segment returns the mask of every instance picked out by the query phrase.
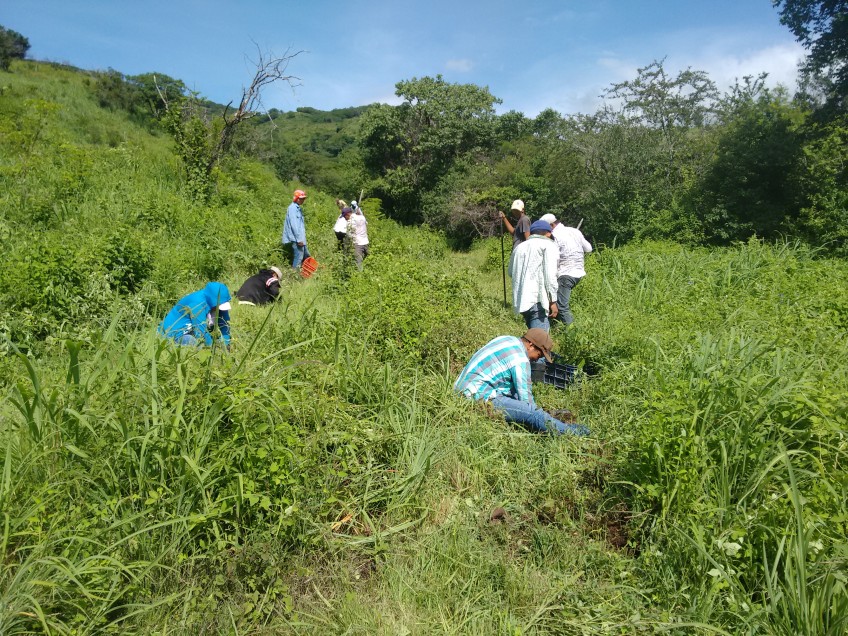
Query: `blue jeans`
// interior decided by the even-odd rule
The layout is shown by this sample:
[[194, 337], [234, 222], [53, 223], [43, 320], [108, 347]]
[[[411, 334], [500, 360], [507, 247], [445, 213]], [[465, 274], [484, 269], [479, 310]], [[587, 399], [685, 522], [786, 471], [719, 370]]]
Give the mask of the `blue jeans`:
[[[530, 309], [521, 313], [522, 316], [528, 329], [535, 328], [540, 328], [550, 332], [550, 322], [546, 313], [545, 309], [541, 303], [537, 303]], [[531, 363], [532, 380], [541, 382], [544, 376], [546, 365], [544, 357], [539, 360]]]
[[497, 396], [489, 402], [497, 409], [503, 412], [507, 420], [525, 425], [532, 430], [538, 432], [555, 432], [559, 434], [569, 434], [577, 436], [587, 436], [590, 432], [588, 428], [579, 424], [563, 423], [550, 415], [540, 408], [532, 405], [530, 403], [503, 396]]
[[570, 297], [572, 289], [579, 283], [581, 279], [566, 275], [558, 277], [558, 290], [557, 295], [558, 315], [556, 319], [568, 326], [574, 321], [573, 315], [570, 309]]
[[541, 303], [536, 303], [532, 308], [521, 313], [522, 316], [528, 329], [535, 328], [541, 328], [546, 331], [550, 331], [550, 323], [545, 309]]
[[304, 259], [310, 256], [309, 252], [305, 243], [303, 246], [298, 246], [297, 243], [291, 243], [292, 248], [294, 254], [292, 264], [292, 268], [296, 270], [300, 268], [302, 263]]

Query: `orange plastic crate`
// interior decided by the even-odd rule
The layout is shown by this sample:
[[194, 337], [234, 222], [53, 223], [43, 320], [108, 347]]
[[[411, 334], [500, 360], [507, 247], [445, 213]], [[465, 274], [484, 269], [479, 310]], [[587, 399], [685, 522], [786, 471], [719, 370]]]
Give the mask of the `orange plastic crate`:
[[318, 269], [319, 263], [313, 257], [309, 256], [302, 263], [301, 270], [301, 274], [303, 278], [309, 278]]

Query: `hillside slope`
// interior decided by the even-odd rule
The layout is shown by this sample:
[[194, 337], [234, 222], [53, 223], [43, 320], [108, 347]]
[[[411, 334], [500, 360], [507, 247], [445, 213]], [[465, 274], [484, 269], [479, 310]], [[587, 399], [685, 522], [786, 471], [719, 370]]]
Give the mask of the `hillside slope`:
[[321, 633], [402, 634], [841, 633], [848, 619], [845, 596], [848, 393], [846, 266], [796, 246], [749, 244], [715, 252], [655, 243], [595, 253], [574, 296], [576, 325], [553, 335], [566, 359], [600, 372], [564, 390], [535, 386], [536, 399], [547, 408], [571, 408], [594, 432], [589, 440], [532, 435], [452, 393], [452, 381], [471, 353], [495, 335], [522, 333], [522, 322], [501, 304], [501, 243], [490, 239], [466, 253], [450, 252], [443, 237], [425, 229], [401, 227], [381, 216], [378, 200], [364, 201], [373, 250], [360, 273], [335, 249], [333, 193], [310, 191], [306, 206], [309, 246], [322, 266], [311, 279], [286, 278], [281, 301], [270, 308], [234, 307], [232, 351], [177, 348], [157, 338], [153, 328], [178, 297], [216, 278], [234, 289], [260, 265], [281, 263], [278, 234], [293, 183], [280, 183], [267, 168], [246, 159], [226, 161], [209, 206], [190, 202], [170, 142], [94, 105], [83, 73], [26, 62], [0, 76], [0, 227], [8, 256], [0, 265], [0, 416], [2, 544], [0, 567], [0, 633]]

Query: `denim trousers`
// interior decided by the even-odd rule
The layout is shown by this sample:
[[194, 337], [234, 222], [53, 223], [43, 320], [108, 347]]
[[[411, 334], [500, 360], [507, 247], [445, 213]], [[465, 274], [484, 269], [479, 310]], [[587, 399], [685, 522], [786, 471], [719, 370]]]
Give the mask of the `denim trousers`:
[[497, 396], [490, 401], [493, 407], [503, 412], [507, 420], [525, 425], [531, 430], [537, 432], [554, 432], [558, 434], [569, 434], [577, 436], [587, 436], [590, 432], [588, 428], [579, 424], [564, 423], [550, 415], [540, 408], [532, 405], [530, 403], [503, 396]]
[[[528, 329], [535, 328], [540, 328], [550, 332], [550, 322], [544, 307], [541, 303], [536, 303], [532, 308], [521, 313], [522, 316]], [[546, 366], [545, 359], [543, 358], [535, 362], [531, 362], [532, 377], [533, 381], [542, 381], [545, 371]]]
[[310, 256], [309, 252], [307, 248], [306, 244], [299, 246], [295, 243], [291, 243], [292, 248], [294, 254], [292, 264], [293, 269], [299, 269], [304, 259]]
[[558, 290], [557, 295], [558, 315], [556, 319], [568, 326], [574, 321], [573, 315], [570, 309], [570, 298], [572, 289], [579, 283], [581, 279], [566, 275], [558, 277]]
[[536, 303], [533, 307], [521, 313], [522, 316], [528, 329], [535, 328], [541, 328], [546, 331], [550, 331], [550, 323], [545, 309], [541, 303]]

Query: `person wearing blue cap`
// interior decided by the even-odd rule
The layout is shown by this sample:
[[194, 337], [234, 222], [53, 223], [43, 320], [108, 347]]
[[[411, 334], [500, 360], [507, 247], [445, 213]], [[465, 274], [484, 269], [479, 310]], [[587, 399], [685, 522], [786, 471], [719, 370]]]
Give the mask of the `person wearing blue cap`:
[[549, 317], [554, 319], [558, 313], [557, 300], [557, 272], [558, 250], [556, 243], [551, 239], [552, 226], [545, 221], [537, 220], [530, 225], [530, 237], [514, 249], [509, 266], [509, 273], [512, 279], [514, 311], [522, 315], [528, 328], [550, 329]]
[[[558, 247], [551, 237], [552, 228], [549, 223], [541, 220], [531, 222], [529, 238], [513, 249], [508, 271], [512, 281], [514, 311], [522, 316], [528, 329], [540, 328], [546, 331], [550, 330], [550, 319], [554, 319], [558, 314], [557, 297], [558, 284], [556, 274], [558, 255]], [[540, 380], [544, 377], [545, 369], [544, 359], [532, 363], [532, 376], [534, 380]]]

